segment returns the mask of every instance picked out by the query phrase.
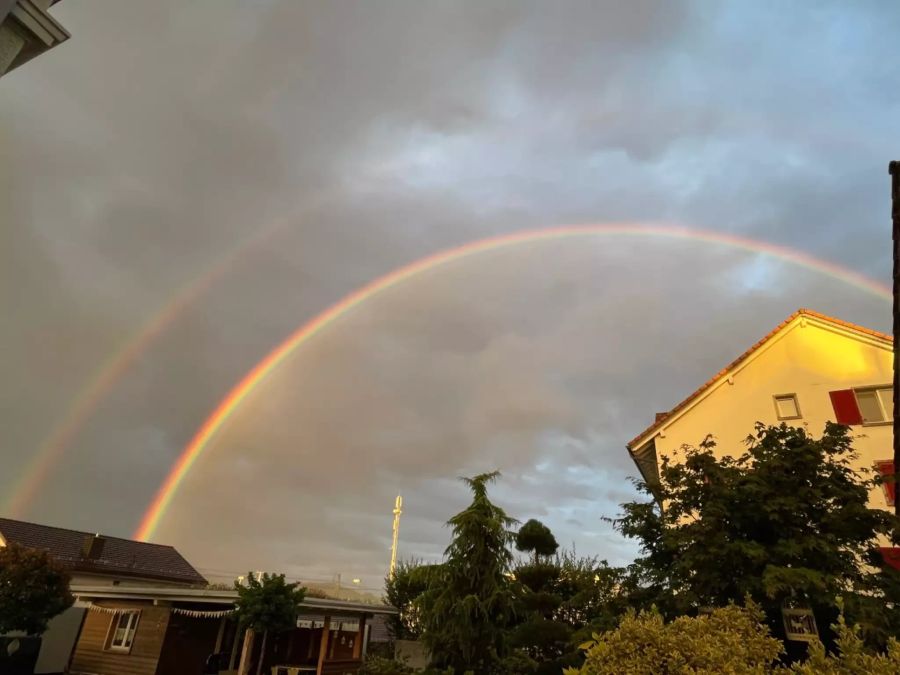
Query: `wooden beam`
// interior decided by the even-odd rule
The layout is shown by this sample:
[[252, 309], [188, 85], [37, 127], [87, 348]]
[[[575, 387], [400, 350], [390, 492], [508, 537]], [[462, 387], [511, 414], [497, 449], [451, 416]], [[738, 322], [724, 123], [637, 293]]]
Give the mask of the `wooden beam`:
[[226, 624], [227, 619], [223, 616], [220, 621], [220, 624], [216, 640], [214, 651], [217, 654], [221, 652]]
[[365, 635], [366, 619], [365, 614], [359, 618], [359, 628], [355, 640], [353, 650], [353, 658], [357, 660], [361, 658], [362, 651], [362, 647]]
[[240, 626], [236, 624], [234, 635], [232, 642], [232, 648], [230, 656], [229, 665], [229, 670], [235, 670], [237, 656], [238, 650], [238, 645], [240, 641]]
[[322, 675], [326, 655], [328, 647], [330, 631], [330, 617], [326, 615], [324, 618], [322, 635], [321, 639], [317, 666], [316, 675]]

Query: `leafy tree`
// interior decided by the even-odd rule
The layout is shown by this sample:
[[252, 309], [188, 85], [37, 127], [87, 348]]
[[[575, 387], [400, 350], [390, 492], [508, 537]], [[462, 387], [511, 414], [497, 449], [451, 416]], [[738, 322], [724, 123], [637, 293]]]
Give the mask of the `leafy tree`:
[[398, 609], [399, 614], [389, 617], [388, 628], [393, 639], [419, 639], [422, 630], [419, 603], [420, 597], [431, 587], [432, 581], [439, 570], [439, 565], [424, 565], [415, 561], [404, 561], [397, 564], [393, 576], [389, 575], [385, 580], [385, 602]]
[[0, 549], [0, 634], [15, 631], [22, 631], [29, 635], [37, 635], [43, 633], [51, 619], [72, 606], [74, 599], [69, 590], [70, 577], [67, 571], [45, 551], [28, 548], [14, 543], [10, 543]]
[[819, 640], [811, 645], [808, 660], [801, 664], [795, 664], [790, 671], [802, 675], [853, 675], [857, 674], [876, 675], [895, 675], [900, 672], [900, 644], [893, 638], [889, 639], [886, 648], [886, 653], [870, 653], [866, 651], [858, 628], [852, 628], [847, 625], [841, 614], [835, 627], [837, 653], [829, 656]]
[[860, 592], [846, 594], [844, 600], [846, 614], [853, 618], [856, 629], [867, 645], [883, 651], [887, 648], [890, 639], [900, 635], [900, 612], [895, 609], [896, 598], [900, 598], [900, 572], [887, 564], [879, 552], [874, 551], [868, 556], [869, 574], [865, 575]]
[[783, 649], [780, 641], [770, 636], [767, 629], [761, 624], [762, 612], [754, 606], [745, 609], [733, 605], [715, 610], [709, 616], [681, 617], [668, 624], [658, 612], [627, 613], [616, 630], [593, 635], [593, 640], [585, 644], [586, 660], [581, 668], [567, 670], [566, 675], [618, 675], [625, 672], [634, 675], [660, 675], [698, 673], [709, 675], [728, 673], [735, 675], [761, 675], [772, 671], [772, 664]]
[[557, 619], [573, 628], [573, 642], [576, 647], [590, 637], [591, 632], [614, 629], [631, 604], [631, 580], [626, 569], [609, 566], [606, 561], [595, 558], [578, 558], [574, 553], [564, 552], [558, 559], [560, 574], [557, 583], [557, 592], [563, 600], [556, 614]]
[[263, 638], [257, 670], [257, 675], [261, 672], [269, 632], [280, 633], [294, 628], [299, 612], [299, 606], [305, 597], [306, 589], [300, 588], [298, 583], [286, 583], [284, 574], [272, 575], [265, 573], [259, 575], [249, 572], [244, 583], [236, 581], [235, 586], [239, 596], [235, 603], [237, 620], [245, 630], [245, 640], [238, 672], [243, 675], [249, 671], [255, 633], [262, 632]]
[[[638, 581], [634, 601], [642, 603], [653, 602], [667, 615], [689, 614], [704, 606], [723, 606], [748, 596], [762, 606], [775, 633], [783, 634], [779, 610], [783, 604], [807, 605], [817, 613], [818, 626], [828, 626], [836, 618], [838, 599], [845, 595], [858, 598], [876, 587], [875, 572], [863, 562], [875, 553], [876, 539], [889, 536], [897, 521], [892, 513], [868, 508], [868, 494], [875, 481], [850, 468], [855, 457], [847, 428], [829, 422], [821, 439], [812, 438], [803, 428], [757, 425], [756, 434], [748, 439], [748, 449], [737, 457], [716, 458], [713, 441], [709, 438], [697, 449], [686, 449], [682, 462], [663, 458], [656, 495], [660, 501], [623, 504], [624, 514], [614, 522], [620, 532], [639, 541], [644, 555], [632, 567]], [[883, 625], [899, 610], [896, 605], [868, 618]], [[886, 596], [870, 598], [885, 603]], [[648, 485], [638, 484], [649, 495]]]
[[561, 673], [560, 659], [570, 651], [570, 643], [573, 630], [569, 625], [556, 619], [563, 600], [559, 592], [561, 569], [555, 562], [531, 562], [515, 567], [514, 576], [521, 586], [519, 600], [520, 609], [518, 613], [524, 620], [511, 630], [509, 642], [511, 646], [522, 650], [534, 666], [528, 670], [524, 670], [525, 664], [519, 665], [519, 672], [552, 673]]
[[900, 670], [900, 643], [891, 638], [884, 653], [872, 653], [865, 648], [858, 629], [849, 627], [841, 613], [833, 629], [837, 636], [835, 653], [829, 655], [820, 641], [810, 644], [809, 657], [805, 662], [784, 666], [776, 662], [782, 648], [780, 642], [771, 636], [763, 623], [764, 613], [751, 602], [746, 609], [731, 605], [713, 610], [708, 616], [680, 617], [667, 624], [656, 610], [637, 614], [631, 610], [624, 616], [619, 627], [603, 634], [596, 634], [584, 645], [586, 660], [581, 669], [568, 669], [565, 675], [611, 675], [621, 673], [637, 675], [700, 674], [729, 673], [737, 675], [864, 675], [896, 675]]
[[555, 554], [559, 546], [554, 536], [549, 528], [538, 520], [530, 519], [520, 529], [516, 535], [515, 545], [517, 550], [524, 552], [530, 552], [534, 554], [534, 563], [538, 565], [540, 556], [548, 557]]
[[435, 667], [452, 668], [457, 674], [470, 670], [479, 675], [496, 672], [507, 651], [506, 631], [514, 616], [512, 580], [508, 577], [513, 557], [509, 549], [513, 539], [510, 529], [516, 522], [488, 499], [487, 486], [499, 476], [499, 471], [462, 479], [473, 492], [472, 504], [448, 521], [454, 536], [445, 553], [445, 561], [437, 570], [434, 584], [421, 598], [423, 640], [430, 651]]
[[628, 605], [628, 597], [625, 591], [626, 570], [611, 567], [604, 561], [593, 558], [579, 558], [572, 552], [564, 551], [553, 558], [537, 564], [530, 562], [518, 565], [514, 570], [514, 576], [520, 584], [520, 623], [513, 628], [509, 642], [523, 652], [527, 660], [508, 668], [511, 673], [560, 673], [563, 667], [578, 665], [584, 660], [579, 646], [595, 631], [614, 629]]

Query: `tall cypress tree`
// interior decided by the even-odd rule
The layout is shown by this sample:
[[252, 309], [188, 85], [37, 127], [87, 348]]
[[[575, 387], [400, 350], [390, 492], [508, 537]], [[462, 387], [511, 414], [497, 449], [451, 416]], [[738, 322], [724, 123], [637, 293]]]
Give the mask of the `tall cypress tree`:
[[473, 493], [473, 503], [448, 521], [454, 536], [445, 553], [445, 562], [439, 569], [437, 582], [422, 598], [424, 632], [422, 638], [431, 652], [433, 665], [443, 668], [451, 667], [457, 673], [471, 671], [479, 675], [496, 672], [507, 649], [505, 637], [513, 616], [513, 588], [509, 573], [513, 558], [509, 548], [515, 535], [509, 529], [517, 522], [489, 500], [486, 487], [500, 475], [497, 471], [463, 479]]

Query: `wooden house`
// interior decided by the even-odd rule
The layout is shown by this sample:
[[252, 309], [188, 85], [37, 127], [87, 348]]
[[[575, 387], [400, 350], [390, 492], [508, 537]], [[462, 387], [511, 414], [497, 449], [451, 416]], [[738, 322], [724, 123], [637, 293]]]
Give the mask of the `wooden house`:
[[[13, 543], [45, 551], [70, 572], [73, 585], [109, 586], [126, 587], [131, 585], [179, 587], [206, 586], [207, 582], [174, 547], [4, 518], [0, 518], [0, 547]], [[53, 619], [42, 637], [34, 669], [36, 675], [62, 674], [67, 665], [86, 611], [84, 607], [76, 605]]]
[[[70, 663], [71, 675], [223, 675], [236, 673], [244, 637], [231, 615], [237, 595], [235, 590], [188, 589], [153, 587], [102, 587], [76, 586], [72, 589], [78, 601], [87, 611]], [[301, 605], [301, 615], [294, 630], [268, 638], [264, 654], [261, 650], [262, 640], [256, 639], [251, 657], [254, 674], [261, 659], [263, 673], [275, 675], [295, 675], [299, 673], [349, 675], [358, 673], [365, 655], [369, 625], [374, 617], [395, 613], [392, 607], [317, 598], [306, 598]]]

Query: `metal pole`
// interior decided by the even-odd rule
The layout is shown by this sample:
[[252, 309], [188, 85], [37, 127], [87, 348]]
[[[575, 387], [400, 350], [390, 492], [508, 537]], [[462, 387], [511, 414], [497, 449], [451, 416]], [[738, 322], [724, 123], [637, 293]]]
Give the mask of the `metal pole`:
[[889, 165], [889, 172], [892, 178], [892, 215], [893, 265], [893, 350], [894, 357], [893, 370], [893, 462], [894, 475], [895, 514], [900, 516], [900, 495], [897, 495], [897, 484], [896, 479], [897, 473], [900, 468], [900, 413], [900, 359], [898, 355], [898, 343], [900, 343], [900, 161], [892, 161]]
[[400, 517], [402, 513], [402, 497], [398, 495], [395, 502], [395, 507], [393, 511], [394, 516], [393, 525], [393, 532], [389, 576], [393, 579], [396, 565], [399, 531]]

